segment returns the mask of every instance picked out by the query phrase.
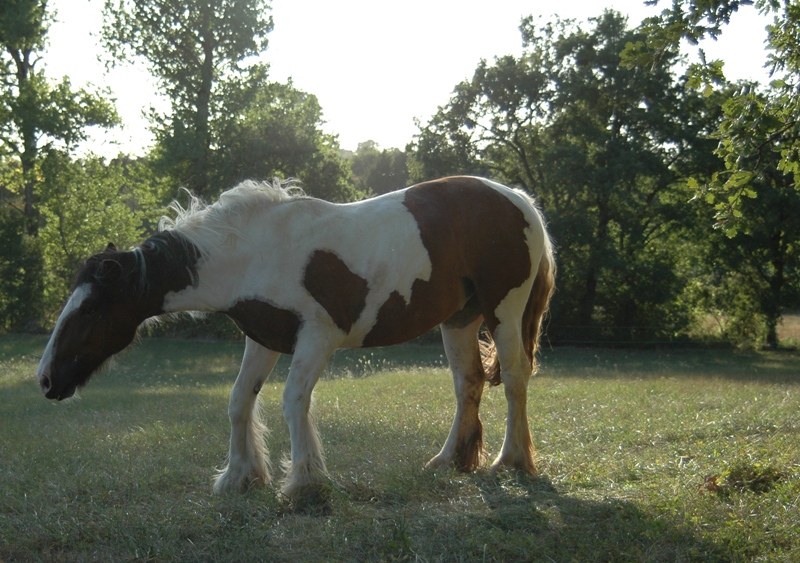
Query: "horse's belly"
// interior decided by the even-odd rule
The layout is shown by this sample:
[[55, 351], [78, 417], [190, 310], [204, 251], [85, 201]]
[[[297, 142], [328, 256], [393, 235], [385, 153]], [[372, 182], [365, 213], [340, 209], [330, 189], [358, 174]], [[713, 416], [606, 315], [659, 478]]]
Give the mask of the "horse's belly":
[[301, 318], [293, 311], [278, 307], [264, 300], [254, 299], [237, 301], [227, 312], [241, 330], [250, 338], [268, 349], [283, 353], [290, 354], [294, 352], [298, 334], [302, 323]]

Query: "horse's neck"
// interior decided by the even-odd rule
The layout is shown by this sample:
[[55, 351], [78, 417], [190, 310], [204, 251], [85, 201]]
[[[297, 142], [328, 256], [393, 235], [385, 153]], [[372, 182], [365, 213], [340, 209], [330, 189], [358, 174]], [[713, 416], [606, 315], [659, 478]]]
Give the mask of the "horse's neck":
[[[193, 265], [194, 274], [192, 282], [167, 292], [165, 296], [163, 308], [165, 312], [184, 312], [191, 311], [214, 312], [224, 312], [235, 299], [236, 282], [247, 268], [252, 257], [243, 256], [237, 244], [232, 244], [208, 251]], [[180, 276], [180, 272], [176, 271], [173, 275]], [[183, 271], [187, 272], [187, 267], [183, 265]]]
[[[254, 262], [262, 262], [274, 252], [286, 252], [285, 245], [275, 246], [277, 240], [297, 240], [307, 235], [312, 218], [319, 227], [319, 216], [323, 209], [330, 214], [331, 204], [311, 199], [304, 199], [285, 204], [277, 204], [258, 211], [258, 216], [251, 216], [246, 220], [224, 224], [214, 223], [206, 225], [197, 220], [192, 226], [193, 233], [200, 233], [205, 239], [197, 244], [202, 247], [202, 257], [197, 264], [197, 281], [190, 287], [169, 293], [165, 300], [165, 312], [199, 311], [210, 312], [226, 312], [238, 300], [254, 297], [252, 283], [246, 283], [252, 274]], [[261, 263], [256, 269], [264, 267]]]
[[158, 313], [179, 311], [167, 307], [169, 296], [183, 292], [190, 291], [198, 285], [198, 271], [202, 258], [198, 248], [179, 234], [171, 231], [165, 231], [150, 238], [138, 250], [144, 255], [144, 274], [148, 288], [146, 300], [147, 308], [156, 308]]

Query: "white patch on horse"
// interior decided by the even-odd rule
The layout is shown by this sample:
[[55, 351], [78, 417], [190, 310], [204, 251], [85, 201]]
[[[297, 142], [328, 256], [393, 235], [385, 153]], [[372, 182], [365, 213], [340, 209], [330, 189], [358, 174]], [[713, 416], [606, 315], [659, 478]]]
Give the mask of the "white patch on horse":
[[[201, 249], [204, 255], [198, 267], [199, 285], [166, 295], [163, 308], [168, 312], [196, 309], [208, 311], [225, 311], [243, 299], [259, 299], [283, 309], [297, 312], [304, 321], [326, 322], [334, 328], [333, 320], [303, 287], [303, 276], [310, 257], [317, 249], [331, 252], [342, 258], [352, 272], [367, 281], [369, 290], [362, 313], [347, 335], [340, 331], [341, 346], [359, 346], [376, 321], [379, 309], [395, 291], [409, 304], [413, 285], [417, 279], [428, 281], [432, 273], [432, 266], [415, 219], [403, 203], [405, 190], [352, 204], [334, 204], [310, 198], [286, 197], [268, 197], [250, 185], [246, 191], [235, 187], [235, 196], [224, 194], [218, 203], [195, 212], [198, 218], [187, 215], [177, 221], [173, 229]], [[214, 217], [214, 231], [226, 233], [225, 237], [206, 235], [203, 221]]]
[[58, 336], [63, 322], [75, 311], [79, 309], [82, 304], [90, 294], [91, 288], [89, 284], [82, 284], [76, 288], [67, 302], [58, 319], [38, 366], [36, 376], [37, 382], [41, 385], [43, 377], [49, 377], [50, 373], [54, 343]]

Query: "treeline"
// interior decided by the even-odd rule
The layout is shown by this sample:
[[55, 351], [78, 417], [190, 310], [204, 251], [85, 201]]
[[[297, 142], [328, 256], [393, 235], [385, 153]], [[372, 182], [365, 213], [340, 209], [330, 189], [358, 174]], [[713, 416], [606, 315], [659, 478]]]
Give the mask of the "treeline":
[[293, 177], [300, 180], [309, 194], [335, 201], [347, 201], [363, 196], [351, 179], [350, 163], [342, 157], [335, 137], [322, 132], [322, 110], [316, 97], [289, 84], [270, 81], [266, 66], [256, 58], [265, 50], [272, 23], [267, 0], [165, 0], [105, 2], [101, 34], [106, 65], [118, 65], [143, 60], [171, 103], [166, 113], [149, 109], [150, 125], [156, 139], [155, 147], [144, 158], [121, 155], [110, 162], [94, 155], [76, 157], [78, 145], [87, 139], [89, 127], [110, 128], [120, 123], [108, 91], [74, 88], [67, 77], [47, 76], [45, 45], [53, 14], [47, 0], [6, 0], [0, 6], [0, 70], [3, 80], [0, 92], [0, 331], [36, 331], [49, 329], [69, 289], [72, 274], [85, 258], [113, 241], [121, 247], [135, 245], [154, 230], [169, 201], [182, 198], [181, 187], [210, 201], [225, 189], [247, 178]]
[[83, 259], [113, 241], [119, 246], [134, 245], [153, 232], [166, 204], [187, 189], [209, 200], [245, 178], [297, 177], [308, 194], [334, 201], [349, 201], [446, 174], [481, 174], [529, 190], [542, 205], [558, 249], [559, 277], [547, 334], [552, 343], [619, 342], [636, 344], [703, 338], [778, 346], [776, 327], [782, 315], [800, 305], [797, 244], [800, 239], [800, 196], [797, 191], [798, 99], [797, 13], [770, 2], [757, 2], [759, 8], [777, 15], [769, 46], [777, 79], [769, 86], [727, 83], [715, 61], [686, 69], [676, 49], [681, 38], [718, 33], [742, 2], [683, 2], [632, 30], [620, 14], [607, 11], [583, 25], [559, 20], [539, 25], [531, 17], [522, 21], [523, 55], [478, 62], [473, 78], [455, 86], [452, 96], [403, 149], [382, 149], [373, 142], [363, 142], [353, 154], [341, 149], [335, 136], [322, 132], [322, 110], [315, 95], [269, 79], [268, 68], [256, 58], [266, 49], [272, 24], [267, 0], [116, 0], [105, 3], [102, 37], [109, 66], [143, 59], [172, 104], [167, 112], [149, 111], [157, 145], [144, 158], [121, 155], [110, 162], [96, 156], [74, 156], [89, 127], [112, 127], [120, 121], [106, 92], [74, 88], [67, 78], [48, 77], [39, 66], [52, 16], [46, 0], [7, 0], [0, 9], [0, 71], [4, 79], [0, 96], [0, 331], [48, 330], [69, 289], [70, 277]]

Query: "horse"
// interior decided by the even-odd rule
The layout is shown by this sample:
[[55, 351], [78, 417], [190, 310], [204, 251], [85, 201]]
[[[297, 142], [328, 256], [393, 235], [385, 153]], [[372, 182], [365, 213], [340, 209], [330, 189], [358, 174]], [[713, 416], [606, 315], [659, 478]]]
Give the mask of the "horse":
[[139, 326], [152, 317], [179, 312], [223, 312], [245, 333], [244, 356], [229, 398], [230, 440], [227, 465], [214, 477], [214, 492], [240, 492], [271, 481], [264, 426], [259, 413], [257, 396], [281, 353], [293, 355], [283, 394], [283, 415], [290, 431], [291, 451], [280, 488], [289, 498], [324, 485], [329, 478], [311, 408], [313, 389], [335, 349], [385, 346], [405, 342], [440, 326], [445, 353], [453, 376], [456, 409], [452, 427], [439, 453], [426, 464], [431, 469], [448, 466], [467, 472], [477, 469], [486, 458], [479, 409], [484, 386], [503, 384], [508, 404], [504, 442], [490, 469], [505, 467], [536, 473], [526, 407], [528, 382], [535, 369], [541, 326], [554, 286], [554, 251], [541, 213], [530, 195], [483, 178], [459, 176], [430, 181], [355, 203], [335, 204], [306, 196], [290, 183], [246, 181], [221, 194], [217, 202], [208, 206], [193, 196], [187, 209], [173, 203], [176, 219], [162, 219], [158, 232], [133, 250], [120, 251], [112, 244], [83, 264], [38, 365], [36, 378], [47, 399], [66, 400], [112, 357], [134, 341]]

